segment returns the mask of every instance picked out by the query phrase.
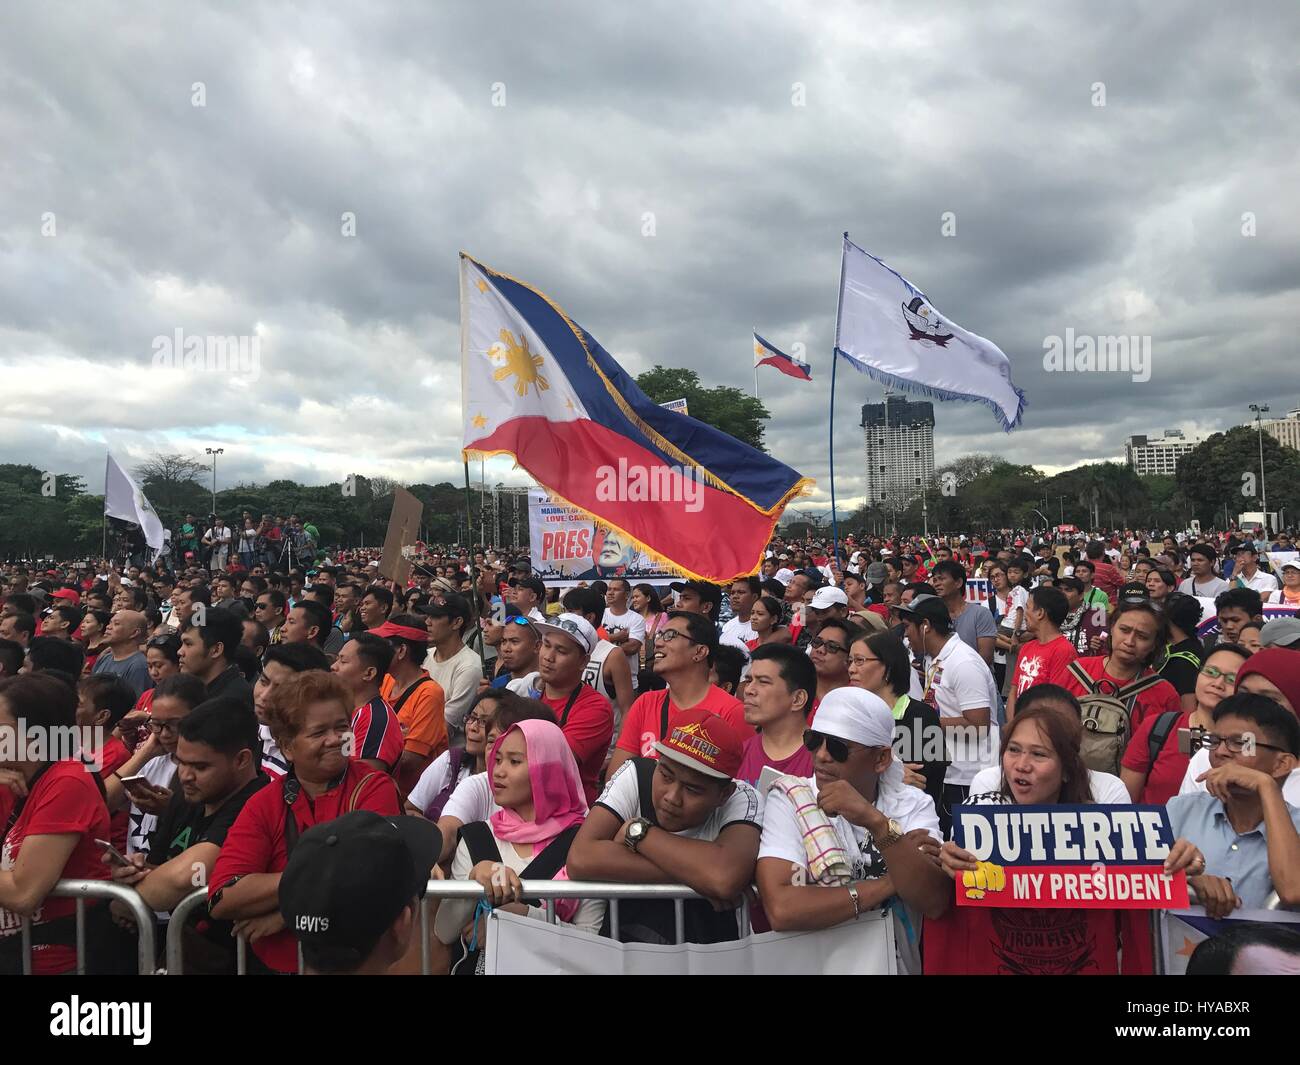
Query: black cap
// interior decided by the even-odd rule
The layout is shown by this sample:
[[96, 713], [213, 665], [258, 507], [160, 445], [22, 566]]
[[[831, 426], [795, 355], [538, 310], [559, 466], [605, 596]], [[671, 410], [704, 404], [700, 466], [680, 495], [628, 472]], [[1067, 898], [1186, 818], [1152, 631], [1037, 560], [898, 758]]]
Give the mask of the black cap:
[[533, 576], [524, 576], [510, 582], [513, 586], [531, 589], [542, 603], [546, 600], [546, 589], [544, 583], [540, 578]]
[[431, 870], [441, 851], [441, 834], [435, 824], [415, 816], [384, 817], [368, 810], [358, 810], [308, 829], [301, 836], [280, 878], [279, 905], [287, 927], [301, 944], [305, 964], [316, 970], [344, 973], [361, 965], [399, 914], [414, 898], [423, 898]]
[[441, 602], [435, 601], [415, 607], [415, 611], [423, 615], [437, 617], [460, 617], [463, 622], [463, 628], [469, 625], [470, 619], [470, 609], [469, 602], [463, 596], [453, 593], [447, 593]]
[[1243, 552], [1247, 552], [1252, 555], [1258, 555], [1258, 552], [1253, 542], [1248, 539], [1237, 546], [1232, 550], [1235, 555]]
[[895, 608], [899, 613], [908, 615], [916, 622], [929, 621], [937, 632], [946, 633], [951, 630], [952, 624], [951, 615], [945, 602], [936, 595], [924, 594], [916, 594], [910, 604], [901, 605]]

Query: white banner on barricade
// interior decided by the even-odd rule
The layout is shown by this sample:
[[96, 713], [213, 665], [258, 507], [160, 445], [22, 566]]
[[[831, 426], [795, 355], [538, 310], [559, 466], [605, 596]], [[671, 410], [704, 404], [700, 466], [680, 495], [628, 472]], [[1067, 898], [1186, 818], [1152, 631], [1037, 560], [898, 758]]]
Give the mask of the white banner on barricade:
[[1280, 910], [1237, 910], [1230, 918], [1219, 920], [1209, 918], [1202, 906], [1185, 909], [1165, 911], [1160, 916], [1158, 949], [1163, 963], [1163, 974], [1168, 975], [1185, 975], [1190, 958], [1197, 945], [1231, 925], [1251, 922], [1300, 924], [1300, 912]]
[[486, 965], [488, 975], [894, 975], [896, 968], [893, 918], [879, 911], [864, 913], [861, 920], [818, 931], [756, 934], [735, 942], [708, 945], [686, 944], [669, 945], [623, 944], [561, 924], [552, 925], [536, 919], [494, 911], [489, 926]]

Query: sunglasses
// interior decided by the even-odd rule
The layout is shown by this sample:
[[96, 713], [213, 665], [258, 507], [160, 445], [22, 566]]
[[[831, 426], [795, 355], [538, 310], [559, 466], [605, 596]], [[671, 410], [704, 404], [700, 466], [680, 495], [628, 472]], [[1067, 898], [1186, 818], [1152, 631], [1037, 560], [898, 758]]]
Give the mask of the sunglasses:
[[810, 646], [814, 649], [823, 649], [835, 654], [845, 653], [847, 648], [833, 641], [825, 640], [820, 637], [814, 637], [810, 642]]
[[833, 760], [838, 763], [846, 762], [850, 752], [847, 744], [844, 740], [812, 730], [806, 730], [803, 735], [803, 742], [806, 749], [815, 754], [825, 745], [828, 753]]

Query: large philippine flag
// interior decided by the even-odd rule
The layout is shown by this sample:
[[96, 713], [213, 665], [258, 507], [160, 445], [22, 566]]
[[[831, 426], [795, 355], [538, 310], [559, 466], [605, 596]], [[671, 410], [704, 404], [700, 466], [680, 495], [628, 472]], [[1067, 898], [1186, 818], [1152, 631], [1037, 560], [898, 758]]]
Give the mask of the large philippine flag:
[[754, 331], [754, 366], [770, 365], [786, 375], [807, 381], [811, 381], [811, 369], [809, 364], [784, 353], [777, 349]]
[[814, 484], [788, 466], [706, 424], [651, 402], [609, 354], [545, 295], [523, 283], [488, 268], [462, 253], [460, 271], [463, 444], [465, 458], [507, 454], [554, 495], [629, 537], [645, 552], [690, 577], [722, 583], [757, 571], [767, 543], [787, 502]]

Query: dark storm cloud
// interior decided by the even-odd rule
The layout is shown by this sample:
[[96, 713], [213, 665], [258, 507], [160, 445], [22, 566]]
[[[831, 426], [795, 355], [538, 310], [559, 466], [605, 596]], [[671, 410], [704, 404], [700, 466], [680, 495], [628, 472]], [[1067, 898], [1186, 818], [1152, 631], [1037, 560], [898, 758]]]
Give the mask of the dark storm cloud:
[[[806, 386], [761, 370], [770, 449], [820, 483], [814, 502], [827, 498], [827, 397], [842, 230], [907, 275], [949, 316], [1004, 347], [1029, 401], [1023, 428], [1005, 436], [982, 406], [938, 405], [938, 461], [980, 450], [1052, 468], [1121, 455], [1124, 435], [1176, 426], [1207, 432], [1245, 420], [1245, 403], [1276, 395], [1279, 408], [1300, 402], [1294, 363], [1300, 233], [1294, 202], [1300, 81], [1290, 54], [1300, 17], [1293, 5], [1134, 9], [1130, 4], [1008, 4], [921, 12], [909, 4], [380, 4], [324, 10], [288, 5], [93, 5], [73, 19], [37, 3], [8, 7], [0, 40], [0, 125], [9, 148], [0, 178], [0, 455], [100, 480], [105, 442], [126, 459], [224, 442], [221, 483], [287, 476], [326, 483], [355, 470], [413, 480], [459, 479], [458, 250], [546, 290], [634, 373], [657, 363], [695, 368], [706, 383], [752, 388], [748, 331], [755, 327], [784, 349], [800, 343], [817, 380]], [[1151, 335], [1152, 379], [1044, 372], [1044, 339], [1071, 328], [1081, 335]], [[192, 335], [260, 335], [257, 380], [155, 369], [153, 342], [179, 328]], [[881, 390], [847, 368], [839, 374], [835, 436], [840, 502], [861, 493], [859, 408]], [[40, 234], [43, 213], [57, 216], [57, 237]], [[206, 107], [191, 106], [192, 83], [204, 83]], [[956, 217], [956, 235], [940, 233], [945, 211]], [[505, 85], [506, 107], [491, 106], [495, 84]], [[355, 213], [356, 236], [343, 235], [344, 212]], [[516, 481], [506, 462], [488, 474]]]

